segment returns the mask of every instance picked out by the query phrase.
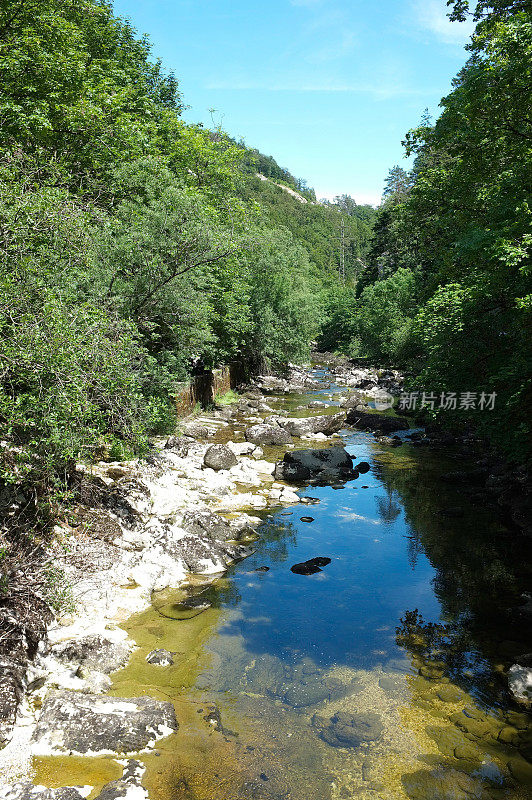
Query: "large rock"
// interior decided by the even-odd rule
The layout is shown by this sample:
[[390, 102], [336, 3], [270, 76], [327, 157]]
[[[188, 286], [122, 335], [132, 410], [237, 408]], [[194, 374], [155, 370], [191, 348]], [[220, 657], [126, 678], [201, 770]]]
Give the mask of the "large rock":
[[324, 415], [302, 418], [292, 418], [279, 421], [279, 425], [291, 434], [299, 437], [311, 434], [322, 433], [326, 435], [330, 435], [340, 430], [345, 423], [346, 417], [345, 413], [341, 412], [336, 414]]
[[229, 469], [238, 463], [236, 456], [225, 444], [214, 444], [209, 447], [206, 452], [204, 458], [204, 465], [217, 471]]
[[303, 483], [314, 478], [319, 481], [326, 481], [354, 477], [352, 458], [344, 448], [337, 447], [322, 449], [310, 449], [290, 451], [285, 454], [283, 460], [276, 465], [275, 476], [277, 478], [296, 483]]
[[277, 425], [260, 423], [249, 428], [245, 432], [245, 436], [246, 440], [258, 445], [281, 445], [291, 443], [291, 436], [287, 431]]
[[32, 738], [33, 750], [35, 755], [70, 754], [136, 753], [152, 745], [157, 740], [177, 730], [178, 726], [173, 705], [169, 702], [158, 701], [149, 697], [119, 698], [68, 691], [53, 691], [47, 696]]
[[207, 510], [187, 511], [182, 520], [181, 526], [185, 534], [177, 538], [170, 532], [166, 538], [161, 539], [161, 544], [165, 552], [174, 559], [183, 561], [189, 571], [193, 573], [213, 572], [213, 568], [221, 570], [231, 563], [251, 555], [252, 549], [234, 541], [242, 536], [246, 530], [251, 533], [251, 529], [238, 529], [232, 526], [220, 516]]
[[131, 651], [129, 646], [124, 642], [114, 642], [107, 638], [100, 635], [89, 635], [73, 641], [56, 645], [52, 649], [53, 655], [60, 660], [82, 666], [85, 670], [102, 672], [108, 674], [124, 666], [127, 662]]
[[410, 427], [407, 419], [403, 417], [382, 415], [377, 413], [371, 413], [360, 411], [355, 409], [348, 412], [346, 420], [348, 424], [363, 430], [377, 431], [387, 433], [399, 430], [406, 430]]

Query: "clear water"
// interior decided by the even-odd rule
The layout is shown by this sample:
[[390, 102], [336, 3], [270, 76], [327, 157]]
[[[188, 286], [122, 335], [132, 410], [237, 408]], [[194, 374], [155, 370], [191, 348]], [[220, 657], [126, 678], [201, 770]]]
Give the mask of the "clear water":
[[[265, 516], [255, 554], [210, 587], [195, 581], [190, 589], [210, 600], [211, 608], [190, 620], [176, 619], [183, 593], [166, 592], [155, 598], [153, 608], [133, 618], [127, 628], [140, 647], [130, 665], [116, 676], [113, 691], [117, 695], [146, 693], [175, 701], [180, 731], [160, 744], [158, 754], [147, 757], [146, 785], [156, 798], [215, 800], [363, 798], [369, 800], [464, 800], [468, 798], [509, 798], [516, 800], [532, 797], [531, 719], [509, 700], [500, 670], [519, 652], [530, 650], [529, 632], [515, 610], [529, 578], [523, 543], [504, 527], [485, 498], [473, 486], [445, 483], [445, 473], [469, 467], [468, 454], [432, 452], [406, 444], [392, 451], [376, 444], [372, 435], [346, 428], [341, 437], [355, 460], [369, 461], [372, 470], [341, 488], [305, 486], [299, 494], [320, 500], [314, 505], [281, 508]], [[144, 655], [156, 646], [176, 651], [175, 666], [162, 669], [146, 664]], [[334, 386], [307, 395], [278, 398], [278, 405], [299, 414], [297, 405], [342, 391]], [[327, 556], [332, 562], [313, 576], [293, 574], [290, 566], [316, 556]], [[363, 726], [362, 738], [346, 739], [340, 725], [347, 720]], [[221, 714], [221, 725], [207, 716], [216, 707]], [[94, 775], [103, 768], [101, 760], [93, 765]]]

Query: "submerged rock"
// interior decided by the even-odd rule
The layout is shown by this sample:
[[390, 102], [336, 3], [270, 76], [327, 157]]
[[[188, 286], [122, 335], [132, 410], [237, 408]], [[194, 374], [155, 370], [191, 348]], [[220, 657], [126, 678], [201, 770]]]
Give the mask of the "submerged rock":
[[221, 444], [214, 444], [209, 447], [204, 456], [204, 465], [217, 471], [222, 470], [229, 469], [238, 463], [237, 457], [231, 449], [225, 445]]
[[53, 691], [46, 698], [32, 739], [34, 755], [66, 754], [133, 753], [138, 752], [178, 729], [173, 703], [154, 700], [148, 697], [122, 698], [86, 694], [70, 691]]
[[276, 465], [275, 477], [297, 483], [302, 483], [311, 479], [316, 479], [324, 482], [337, 480], [342, 477], [347, 478], [352, 477], [353, 471], [352, 458], [344, 448], [338, 447], [333, 447], [325, 449], [314, 449], [289, 451], [284, 456], [283, 460]]
[[374, 712], [362, 713], [353, 713], [338, 711], [329, 721], [317, 715], [313, 717], [312, 723], [318, 730], [321, 738], [330, 745], [334, 747], [358, 747], [361, 743], [374, 741], [380, 738], [383, 732], [383, 726], [380, 716]]
[[331, 563], [331, 559], [326, 557], [315, 557], [304, 562], [298, 563], [291, 567], [291, 571], [296, 574], [307, 575], [311, 575], [322, 571], [322, 567], [326, 566]]

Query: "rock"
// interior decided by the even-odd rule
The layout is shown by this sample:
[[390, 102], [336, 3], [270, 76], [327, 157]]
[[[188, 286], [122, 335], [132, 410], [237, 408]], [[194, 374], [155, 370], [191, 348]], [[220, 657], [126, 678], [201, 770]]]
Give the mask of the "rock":
[[304, 522], [310, 523], [314, 521], [314, 518], [309, 516], [304, 516], [299, 519]]
[[145, 771], [145, 767], [139, 762], [134, 760], [130, 760], [125, 767], [122, 778], [116, 781], [111, 782], [105, 785], [100, 793], [94, 800], [147, 800], [148, 796], [146, 790], [142, 787], [141, 782], [142, 777]]
[[325, 407], [327, 407], [328, 404], [322, 401], [312, 401], [310, 402], [309, 402], [307, 407], [310, 409], [317, 409]]
[[401, 446], [403, 442], [399, 437], [379, 436], [375, 438], [379, 444], [391, 447], [396, 447]]
[[302, 483], [312, 478], [325, 481], [330, 481], [343, 477], [348, 478], [352, 476], [352, 459], [345, 449], [340, 447], [333, 447], [325, 449], [294, 450], [286, 453], [282, 461], [277, 464], [274, 477], [297, 483]]
[[56, 645], [52, 648], [52, 654], [61, 661], [82, 666], [84, 670], [101, 672], [108, 674], [124, 666], [128, 661], [131, 649], [125, 642], [114, 642], [100, 635], [89, 635], [76, 640]]
[[262, 566], [255, 569], [255, 572], [268, 572], [270, 569], [270, 567], [266, 566]]
[[229, 469], [238, 463], [237, 457], [230, 448], [222, 444], [214, 444], [209, 447], [204, 456], [204, 465], [217, 471]]
[[190, 436], [169, 436], [165, 445], [165, 450], [171, 450], [181, 458], [186, 458], [188, 455], [191, 447], [194, 443], [194, 439]]
[[309, 575], [322, 571], [321, 567], [328, 565], [331, 561], [331, 559], [326, 557], [315, 557], [304, 562], [298, 563], [291, 567], [291, 571], [296, 574]]
[[375, 741], [381, 737], [383, 730], [383, 726], [380, 716], [374, 712], [352, 714], [348, 712], [339, 711], [328, 721], [316, 715], [313, 719], [313, 726], [319, 730], [320, 737], [331, 746], [338, 747], [349, 747], [356, 748], [363, 742]]
[[360, 406], [360, 410], [368, 408], [367, 403], [364, 402], [364, 392], [355, 392], [340, 403], [340, 407], [347, 409], [354, 409]]
[[18, 706], [24, 692], [24, 680], [25, 670], [21, 665], [10, 659], [6, 658], [0, 658], [0, 748], [6, 745], [10, 740], [16, 720]]
[[151, 745], [156, 740], [166, 736], [178, 729], [173, 703], [158, 701], [148, 697], [122, 698], [86, 694], [70, 691], [52, 691], [46, 698], [32, 739], [33, 753], [37, 755], [66, 754], [78, 754], [131, 753], [138, 752]]
[[508, 682], [510, 691], [517, 702], [526, 706], [532, 705], [532, 654], [528, 654], [519, 658], [517, 663], [513, 664], [508, 671]]
[[406, 430], [410, 427], [408, 421], [405, 417], [384, 415], [377, 413], [370, 413], [354, 409], [347, 414], [346, 422], [350, 425], [363, 430], [379, 431], [387, 433], [399, 430]]
[[287, 431], [277, 425], [263, 423], [252, 426], [245, 431], [245, 436], [246, 440], [258, 445], [283, 445], [291, 442], [291, 436]]
[[279, 425], [291, 434], [299, 437], [314, 434], [324, 434], [328, 436], [340, 430], [344, 425], [346, 418], [345, 413], [341, 412], [336, 414], [301, 418], [291, 418], [279, 421]]
[[212, 437], [216, 434], [217, 430], [215, 427], [210, 427], [199, 422], [191, 422], [186, 423], [183, 427], [183, 433], [187, 436], [193, 439], [207, 439]]
[[307, 505], [316, 505], [320, 503], [320, 499], [315, 497], [309, 496], [304, 496], [300, 498], [300, 502]]
[[245, 530], [235, 528], [220, 516], [207, 510], [185, 512], [181, 525], [185, 534], [177, 536], [176, 531], [171, 529], [159, 538], [159, 544], [165, 553], [175, 560], [181, 560], [190, 572], [198, 574], [215, 571], [222, 571], [228, 564], [249, 556], [253, 551], [247, 546], [236, 541], [245, 535]]
[[370, 469], [370, 465], [368, 462], [362, 461], [357, 464], [354, 469], [359, 473], [362, 474], [366, 474]]
[[0, 788], [0, 800], [80, 800], [87, 797], [86, 792], [82, 787], [64, 787], [51, 789], [43, 786], [22, 782]]
[[166, 666], [173, 665], [174, 661], [173, 657], [174, 653], [164, 649], [155, 649], [150, 652], [146, 657], [146, 661], [151, 664], [159, 666]]

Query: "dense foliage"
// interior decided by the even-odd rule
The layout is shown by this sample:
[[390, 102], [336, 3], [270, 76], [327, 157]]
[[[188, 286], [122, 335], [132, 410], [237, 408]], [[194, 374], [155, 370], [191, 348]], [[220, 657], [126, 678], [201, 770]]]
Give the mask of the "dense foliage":
[[[498, 393], [494, 411], [457, 410], [454, 422], [473, 422], [517, 461], [530, 458], [530, 408], [532, 400], [531, 308], [532, 168], [532, 11], [528, 2], [482, 2], [470, 13], [468, 2], [451, 2], [455, 19], [473, 12], [478, 24], [469, 46], [470, 58], [455, 80], [452, 92], [441, 101], [442, 113], [434, 124], [425, 116], [420, 126], [406, 134], [406, 152], [416, 157], [409, 175], [399, 168], [391, 170], [383, 203], [378, 212], [368, 268], [358, 284], [358, 301], [353, 306], [349, 329], [342, 330], [340, 343], [350, 351], [408, 366], [418, 376], [412, 388], [433, 393], [449, 392]], [[452, 423], [452, 413], [442, 411]]]
[[[76, 460], [142, 451], [149, 434], [174, 427], [174, 393], [198, 358], [207, 368], [236, 359], [275, 366], [308, 357], [310, 343], [317, 334], [343, 263], [348, 281], [369, 245], [373, 209], [316, 204], [314, 192], [270, 158], [219, 131], [185, 124], [180, 116], [182, 102], [175, 77], [151, 59], [149, 42], [113, 13], [111, 3], [100, 0], [4, 0], [0, 10], [0, 336], [0, 421], [2, 428], [0, 463], [0, 504], [9, 515], [14, 494], [26, 508], [34, 508], [55, 489], [61, 490]], [[344, 239], [338, 240], [344, 219]]]

